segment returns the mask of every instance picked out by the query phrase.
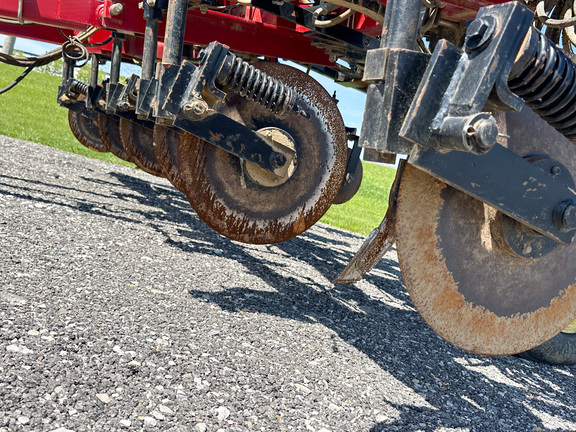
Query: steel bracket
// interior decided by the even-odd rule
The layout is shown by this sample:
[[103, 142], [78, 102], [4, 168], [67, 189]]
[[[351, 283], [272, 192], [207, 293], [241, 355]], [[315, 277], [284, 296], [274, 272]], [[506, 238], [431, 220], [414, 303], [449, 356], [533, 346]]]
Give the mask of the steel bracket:
[[[281, 154], [266, 141], [267, 138], [238, 122], [220, 113], [214, 113], [200, 120], [192, 120], [184, 118], [177, 118], [174, 122], [174, 126], [192, 134], [222, 149], [281, 177], [286, 174], [292, 161], [295, 157], [295, 151], [283, 146]], [[280, 156], [282, 163], [278, 166], [275, 162]]]
[[166, 101], [173, 86], [180, 69], [180, 65], [174, 64], [169, 65], [164, 65], [162, 71], [161, 76], [156, 86], [156, 93], [151, 105], [153, 112], [153, 116], [158, 119], [163, 119], [169, 122], [174, 120], [176, 117], [176, 112], [165, 110], [161, 101]]
[[379, 80], [382, 76], [384, 81], [370, 84], [366, 100], [360, 143], [362, 147], [380, 152], [397, 153], [409, 153], [413, 144], [399, 135], [404, 120], [428, 63], [428, 55], [405, 49], [379, 49], [367, 57], [366, 69], [364, 79], [373, 80]]
[[190, 110], [190, 104], [195, 102], [206, 103], [206, 108], [213, 108], [216, 103], [225, 99], [227, 93], [216, 86], [216, 80], [223, 66], [226, 62], [229, 51], [227, 46], [221, 44], [216, 42], [211, 42], [202, 52], [202, 56], [198, 67], [186, 60], [182, 63], [169, 91], [166, 99], [162, 106], [162, 110], [177, 114], [177, 116], [187, 118], [191, 115], [201, 119], [206, 113], [195, 113]]
[[357, 128], [352, 128], [346, 127], [347, 140], [354, 142], [348, 158], [346, 172], [346, 181], [355, 174], [357, 167], [360, 162], [360, 154], [362, 149], [359, 145], [359, 137], [357, 134]]
[[400, 136], [413, 143], [442, 150], [458, 150], [480, 153], [488, 151], [495, 144], [498, 133], [495, 121], [492, 117], [478, 119], [477, 116], [483, 109], [491, 95], [501, 110], [518, 111], [523, 107], [523, 101], [509, 90], [507, 80], [516, 55], [532, 23], [533, 11], [518, 3], [510, 2], [504, 4], [482, 8], [477, 17], [469, 26], [463, 50], [444, 40], [438, 44], [426, 69], [400, 132]]
[[136, 88], [138, 84], [139, 78], [137, 75], [133, 74], [127, 80], [126, 84], [119, 83], [115, 84], [108, 83], [107, 87], [105, 111], [109, 114], [115, 113], [118, 111], [126, 111], [135, 109], [136, 97]]
[[144, 79], [139, 79], [139, 88], [137, 96], [136, 105], [135, 109], [137, 114], [141, 116], [147, 117], [151, 112], [153, 108], [153, 104], [156, 94], [158, 86], [158, 80], [154, 78], [148, 80]]
[[501, 212], [526, 225], [538, 232], [562, 244], [570, 245], [576, 230], [564, 231], [556, 223], [557, 206], [564, 201], [576, 201], [576, 193], [562, 181], [500, 145], [496, 144], [488, 154], [479, 155], [467, 152], [455, 151], [440, 153], [432, 149], [415, 149], [409, 158], [409, 163], [450, 185], [494, 207]]

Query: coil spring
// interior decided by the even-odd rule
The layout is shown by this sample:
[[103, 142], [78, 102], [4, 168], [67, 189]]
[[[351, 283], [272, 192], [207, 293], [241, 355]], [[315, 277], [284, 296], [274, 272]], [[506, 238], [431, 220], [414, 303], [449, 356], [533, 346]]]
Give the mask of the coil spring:
[[289, 87], [239, 58], [235, 57], [232, 64], [231, 72], [225, 84], [229, 89], [248, 99], [252, 100], [269, 109], [274, 113], [278, 115], [282, 115], [289, 109], [294, 108], [293, 94], [293, 90]]
[[534, 43], [529, 44], [531, 47], [530, 60], [524, 64], [520, 70], [513, 69], [513, 73], [509, 76], [508, 85], [510, 89], [524, 100], [526, 104], [557, 130], [572, 141], [576, 143], [576, 66], [564, 52], [540, 33], [533, 31]]
[[82, 82], [74, 80], [71, 84], [70, 87], [70, 91], [77, 94], [87, 95], [89, 89], [88, 85]]

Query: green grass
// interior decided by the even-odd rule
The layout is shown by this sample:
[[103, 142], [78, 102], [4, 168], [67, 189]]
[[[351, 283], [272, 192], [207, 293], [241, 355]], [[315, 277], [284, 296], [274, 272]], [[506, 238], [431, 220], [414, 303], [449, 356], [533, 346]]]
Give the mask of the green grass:
[[[0, 133], [12, 137], [32, 141], [98, 159], [133, 167], [134, 165], [118, 158], [111, 154], [95, 152], [85, 147], [77, 141], [70, 131], [68, 124], [68, 110], [60, 107], [56, 101], [58, 87], [61, 81], [60, 77], [33, 72], [15, 87], [6, 93], [0, 95]], [[12, 82], [24, 69], [18, 68], [0, 63], [0, 88], [3, 88]]]
[[381, 166], [373, 163], [363, 162], [363, 167], [364, 171], [362, 183], [359, 190], [353, 198], [345, 204], [337, 205], [333, 205], [320, 221], [322, 222], [345, 229], [363, 234], [368, 234], [380, 224], [386, 212], [388, 205], [389, 190], [394, 179], [396, 171], [393, 169]]
[[[74, 137], [69, 129], [66, 110], [56, 103], [57, 88], [60, 83], [60, 77], [33, 72], [19, 84], [7, 93], [0, 95], [0, 134], [36, 142], [86, 156], [128, 166], [134, 166], [117, 158], [111, 154], [95, 152], [81, 145]], [[346, 204], [332, 206], [320, 221], [334, 226], [366, 235], [380, 223], [387, 209], [388, 193], [395, 174], [393, 169], [370, 163], [364, 163], [364, 176], [362, 185], [354, 198]], [[21, 73], [23, 69], [0, 64], [0, 89], [11, 83]]]

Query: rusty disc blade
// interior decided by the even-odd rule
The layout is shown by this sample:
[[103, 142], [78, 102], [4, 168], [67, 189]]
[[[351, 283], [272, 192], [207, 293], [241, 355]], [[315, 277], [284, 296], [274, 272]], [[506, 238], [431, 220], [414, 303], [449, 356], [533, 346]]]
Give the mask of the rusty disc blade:
[[125, 150], [120, 139], [119, 122], [118, 118], [112, 116], [108, 116], [104, 114], [99, 114], [98, 117], [97, 124], [99, 135], [102, 141], [111, 153], [123, 160], [130, 162], [132, 162]]
[[245, 162], [221, 149], [199, 140], [187, 133], [181, 132], [178, 153], [178, 170], [183, 179], [184, 192], [198, 215], [213, 229], [231, 239], [243, 242], [265, 244], [287, 240], [303, 232], [315, 223], [329, 208], [341, 185], [345, 174], [347, 149], [344, 124], [335, 102], [320, 84], [304, 73], [288, 66], [275, 63], [260, 63], [255, 66], [290, 86], [304, 96], [310, 118], [289, 112], [284, 118], [275, 117], [270, 111], [255, 103], [236, 97], [227, 101], [227, 106], [235, 108], [244, 124], [254, 130], [266, 128], [292, 138], [292, 144], [296, 153], [296, 161], [289, 177], [280, 180], [274, 185], [275, 179], [268, 179], [266, 174], [261, 176]]
[[71, 131], [77, 140], [86, 147], [92, 150], [100, 152], [108, 152], [109, 150], [105, 144], [101, 139], [98, 130], [96, 118], [96, 114], [92, 116], [88, 113], [69, 110], [68, 113], [68, 120]]
[[133, 162], [141, 169], [153, 175], [163, 177], [162, 173], [155, 156], [153, 146], [153, 130], [140, 124], [125, 118], [121, 118], [119, 125], [120, 138], [124, 149], [132, 162]]
[[153, 132], [153, 140], [154, 144], [153, 148], [157, 163], [161, 171], [163, 176], [167, 178], [178, 190], [183, 191], [183, 180], [178, 170], [178, 163], [177, 156], [179, 139], [180, 139], [179, 133], [163, 125], [155, 124]]
[[[507, 355], [527, 350], [553, 337], [576, 317], [576, 246], [559, 246], [551, 252], [539, 258], [523, 258], [506, 253], [498, 244], [491, 231], [497, 212], [492, 208], [413, 167], [408, 164], [402, 178], [398, 199], [396, 230], [399, 260], [406, 287], [418, 311], [430, 326], [447, 341], [470, 352], [488, 355]], [[576, 161], [574, 145], [526, 108], [522, 113], [509, 114], [499, 130], [510, 137], [506, 146], [520, 156], [543, 154], [565, 165], [572, 173], [576, 172]]]

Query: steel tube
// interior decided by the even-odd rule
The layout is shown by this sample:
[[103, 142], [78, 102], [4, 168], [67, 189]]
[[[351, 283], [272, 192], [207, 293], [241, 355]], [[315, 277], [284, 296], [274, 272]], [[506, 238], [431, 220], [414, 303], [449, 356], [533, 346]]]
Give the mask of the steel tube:
[[384, 24], [382, 34], [383, 43], [382, 48], [415, 50], [416, 47], [422, 4], [421, 0], [389, 0], [386, 8]]
[[90, 87], [94, 89], [95, 89], [98, 84], [99, 59], [99, 55], [95, 54], [91, 54], [91, 61], [90, 82]]
[[169, 2], [167, 14], [164, 47], [162, 62], [163, 65], [176, 65], [181, 63], [183, 50], [186, 21], [188, 6], [188, 0], [170, 0]]
[[142, 69], [141, 78], [147, 80], [152, 79], [155, 71], [155, 62], [157, 53], [158, 33], [158, 22], [154, 20], [147, 20], [145, 29], [144, 42], [142, 61]]
[[121, 61], [122, 57], [122, 49], [123, 41], [121, 37], [117, 37], [113, 33], [113, 43], [111, 59], [110, 80], [110, 84], [118, 84], [119, 82]]

